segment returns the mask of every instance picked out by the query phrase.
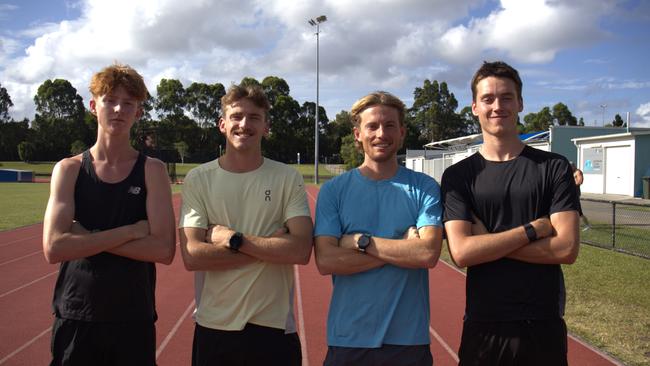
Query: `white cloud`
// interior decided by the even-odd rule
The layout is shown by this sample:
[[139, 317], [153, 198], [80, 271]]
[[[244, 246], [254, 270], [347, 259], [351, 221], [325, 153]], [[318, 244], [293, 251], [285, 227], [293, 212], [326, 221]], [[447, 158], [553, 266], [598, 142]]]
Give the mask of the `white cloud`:
[[[332, 102], [328, 111], [331, 116], [360, 96], [374, 89], [388, 89], [407, 99], [424, 78], [436, 78], [465, 89], [473, 68], [483, 59], [508, 58], [523, 62], [536, 63], [551, 61], [560, 50], [579, 45], [584, 45], [606, 36], [599, 28], [599, 17], [612, 9], [611, 0], [501, 1], [498, 7], [486, 13], [485, 8], [494, 6], [494, 2], [485, 0], [358, 0], [221, 0], [217, 1], [197, 0], [68, 0], [66, 6], [81, 10], [79, 18], [56, 23], [36, 24], [17, 33], [17, 39], [0, 38], [0, 79], [16, 103], [11, 113], [18, 118], [33, 116], [32, 94], [44, 80], [54, 78], [66, 78], [87, 98], [87, 83], [92, 73], [116, 60], [133, 66], [142, 73], [152, 94], [161, 78], [178, 78], [187, 87], [192, 81], [232, 83], [246, 76], [260, 78], [275, 75], [285, 78], [291, 87], [293, 97], [314, 100], [315, 68], [315, 29], [307, 24], [308, 19], [325, 14], [329, 20], [321, 25], [320, 48], [321, 97], [324, 103]], [[471, 16], [475, 10], [482, 10], [485, 16]], [[19, 48], [25, 38], [30, 39], [28, 47]]]
[[[642, 104], [636, 109], [636, 114], [641, 118], [643, 122], [642, 124], [647, 127], [650, 127], [650, 102]], [[635, 127], [641, 127], [639, 126], [634, 126]]]

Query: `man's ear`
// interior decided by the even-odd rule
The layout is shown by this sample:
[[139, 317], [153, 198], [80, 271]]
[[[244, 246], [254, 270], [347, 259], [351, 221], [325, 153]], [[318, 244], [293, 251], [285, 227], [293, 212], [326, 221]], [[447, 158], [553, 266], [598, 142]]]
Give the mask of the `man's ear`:
[[89, 108], [92, 115], [97, 116], [96, 109], [96, 101], [92, 97], [90, 101], [89, 104]]

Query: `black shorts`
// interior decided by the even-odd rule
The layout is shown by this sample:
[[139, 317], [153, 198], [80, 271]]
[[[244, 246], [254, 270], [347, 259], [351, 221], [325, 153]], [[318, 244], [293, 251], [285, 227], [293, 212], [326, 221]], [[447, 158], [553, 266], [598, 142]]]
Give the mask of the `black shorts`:
[[433, 360], [429, 345], [399, 346], [401, 345], [384, 345], [379, 348], [360, 348], [338, 347], [329, 346], [323, 366], [398, 366], [402, 365], [417, 366], [432, 366]]
[[549, 319], [547, 320], [531, 320], [496, 322], [486, 322], [468, 321], [464, 322], [459, 355], [460, 361], [458, 366], [498, 365], [503, 366], [545, 366], [549, 365], [560, 366], [567, 366], [567, 332], [565, 323], [563, 319]]
[[52, 330], [51, 350], [52, 356], [51, 366], [86, 366], [90, 365], [97, 366], [155, 366], [156, 340], [155, 324], [151, 321], [116, 323], [90, 322], [75, 320], [55, 318]]
[[196, 324], [195, 328], [192, 353], [192, 366], [233, 365], [267, 365], [290, 366], [300, 366], [302, 362], [300, 339], [296, 333], [285, 334], [283, 329], [261, 326], [248, 323], [242, 331], [227, 331], [208, 328]]

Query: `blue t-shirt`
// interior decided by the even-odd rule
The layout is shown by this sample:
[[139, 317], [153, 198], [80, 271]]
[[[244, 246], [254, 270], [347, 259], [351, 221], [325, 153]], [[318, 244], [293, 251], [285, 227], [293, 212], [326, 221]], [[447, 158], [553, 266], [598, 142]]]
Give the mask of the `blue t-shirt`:
[[[381, 267], [350, 275], [333, 275], [333, 292], [329, 310], [327, 327], [328, 345], [344, 347], [377, 348], [384, 344], [399, 345], [429, 345], [429, 290], [427, 269], [409, 269], [387, 264]], [[330, 236], [338, 238], [345, 234], [366, 233], [377, 237], [400, 240], [409, 227], [441, 226], [440, 188], [434, 178], [399, 166], [397, 173], [390, 179], [377, 181], [366, 178], [356, 168], [325, 183], [320, 190], [316, 207], [315, 236]]]

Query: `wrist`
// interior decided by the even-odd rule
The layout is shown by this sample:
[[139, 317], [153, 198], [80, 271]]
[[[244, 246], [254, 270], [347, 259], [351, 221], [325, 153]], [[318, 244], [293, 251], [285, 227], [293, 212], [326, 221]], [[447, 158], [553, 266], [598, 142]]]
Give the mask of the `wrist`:
[[228, 249], [234, 253], [238, 253], [244, 241], [243, 234], [240, 232], [233, 232], [233, 233], [230, 237], [227, 245]]
[[527, 223], [523, 225], [524, 230], [529, 243], [536, 241], [538, 239], [537, 234], [537, 232], [532, 224], [533, 223]]

